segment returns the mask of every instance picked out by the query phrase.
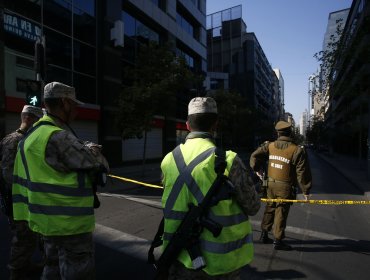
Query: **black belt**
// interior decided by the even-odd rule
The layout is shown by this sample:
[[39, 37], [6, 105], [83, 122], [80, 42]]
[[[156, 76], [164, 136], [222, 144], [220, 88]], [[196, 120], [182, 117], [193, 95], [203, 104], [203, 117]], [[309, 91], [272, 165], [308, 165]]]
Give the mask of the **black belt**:
[[282, 183], [286, 184], [290, 184], [290, 182], [288, 181], [283, 181], [274, 179], [269, 177], [268, 180], [268, 182]]

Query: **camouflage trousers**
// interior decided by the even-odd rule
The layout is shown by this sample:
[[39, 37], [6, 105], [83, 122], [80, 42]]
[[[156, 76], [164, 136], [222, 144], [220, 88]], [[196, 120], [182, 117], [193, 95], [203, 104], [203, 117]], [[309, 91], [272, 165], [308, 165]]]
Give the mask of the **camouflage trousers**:
[[8, 265], [10, 272], [10, 279], [24, 279], [25, 275], [30, 270], [34, 268], [35, 264], [31, 263], [31, 259], [38, 245], [38, 240], [41, 238], [38, 234], [30, 230], [28, 226], [28, 222], [24, 221], [17, 221], [11, 220], [11, 227], [12, 237], [11, 242], [10, 257]]
[[45, 236], [43, 237], [46, 256], [46, 262], [41, 279], [46, 280], [56, 280], [60, 279], [67, 280], [71, 279], [75, 280], [79, 279], [84, 280], [95, 279], [95, 271], [94, 248], [92, 233], [85, 233], [83, 234], [64, 236]]
[[198, 271], [188, 269], [181, 263], [177, 261], [175, 261], [173, 265], [170, 267], [168, 280], [190, 280], [188, 279], [197, 280], [206, 280], [210, 279], [215, 280], [238, 280], [242, 279], [240, 277], [241, 269], [226, 274], [213, 276], [209, 275], [203, 271], [202, 270]]

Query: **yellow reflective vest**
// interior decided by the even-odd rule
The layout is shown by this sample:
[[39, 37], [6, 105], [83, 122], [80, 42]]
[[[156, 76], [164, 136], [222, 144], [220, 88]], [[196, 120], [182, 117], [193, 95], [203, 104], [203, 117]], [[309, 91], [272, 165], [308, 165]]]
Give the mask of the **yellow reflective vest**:
[[48, 236], [73, 235], [83, 233], [92, 232], [95, 225], [92, 184], [86, 173], [80, 173], [74, 172], [66, 173], [60, 172], [52, 168], [45, 160], [45, 152], [48, 141], [51, 135], [56, 131], [61, 131], [50, 117], [45, 116], [36, 122], [31, 130], [19, 144], [14, 166], [12, 193], [13, 199], [13, 203], [14, 219], [28, 221], [30, 229], [43, 235]]
[[[162, 204], [164, 211], [164, 221], [163, 248], [166, 247], [171, 237], [175, 232], [188, 210], [188, 204], [191, 203], [197, 205], [201, 202], [217, 176], [214, 170], [215, 156], [215, 146], [209, 139], [198, 138], [189, 140], [179, 146], [165, 157], [161, 165], [163, 176], [164, 192], [162, 198]], [[247, 217], [242, 211], [235, 199], [231, 199], [221, 201], [216, 205], [210, 208], [209, 218], [224, 226], [220, 234], [216, 239], [208, 229], [203, 229], [200, 238], [200, 244], [202, 255], [206, 263], [206, 267], [202, 269], [209, 275], [216, 275], [225, 274], [236, 270], [251, 262], [253, 258], [253, 246], [252, 229]], [[192, 263], [189, 255], [186, 249], [182, 251], [177, 259], [188, 268], [192, 270]], [[236, 154], [228, 150], [226, 154], [227, 167], [224, 174], [227, 176], [231, 167]]]

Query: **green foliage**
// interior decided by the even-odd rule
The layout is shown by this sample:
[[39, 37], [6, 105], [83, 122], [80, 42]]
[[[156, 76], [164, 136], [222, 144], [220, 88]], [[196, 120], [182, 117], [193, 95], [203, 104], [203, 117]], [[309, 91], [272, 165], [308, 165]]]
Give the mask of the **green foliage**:
[[176, 57], [168, 46], [162, 46], [152, 43], [140, 47], [135, 67], [126, 68], [126, 77], [132, 81], [132, 85], [124, 88], [118, 102], [119, 109], [116, 118], [116, 124], [120, 132], [123, 139], [136, 138], [141, 138], [144, 131], [150, 131], [154, 114], [168, 115], [173, 114], [174, 107], [177, 94], [185, 92], [195, 84], [199, 84], [202, 79], [191, 71], [182, 57]]
[[327, 140], [328, 136], [326, 132], [325, 125], [324, 121], [318, 118], [314, 118], [313, 120], [313, 124], [308, 130], [307, 128], [306, 137], [307, 142], [311, 143], [318, 147], [319, 146], [325, 144], [327, 144]]
[[252, 117], [252, 110], [247, 107], [245, 100], [238, 92], [219, 90], [208, 95], [212, 97], [216, 100], [218, 108], [219, 119], [217, 135], [221, 142], [221, 145], [225, 148], [230, 148], [246, 146], [249, 140], [248, 137], [252, 137], [251, 125], [250, 125]]
[[342, 18], [336, 21], [337, 25], [335, 34], [331, 34], [326, 50], [315, 53], [314, 56], [320, 63], [321, 72], [322, 78], [322, 86], [324, 93], [328, 89], [332, 76], [335, 71], [335, 66], [343, 51], [344, 51], [344, 47], [342, 43], [341, 38], [343, 31], [344, 27], [343, 22]]

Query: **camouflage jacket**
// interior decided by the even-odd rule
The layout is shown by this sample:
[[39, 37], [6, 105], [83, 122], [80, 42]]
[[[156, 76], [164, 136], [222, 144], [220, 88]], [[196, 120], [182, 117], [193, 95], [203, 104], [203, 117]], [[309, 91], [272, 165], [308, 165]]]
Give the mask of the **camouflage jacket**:
[[238, 203], [241, 207], [244, 214], [249, 215], [255, 215], [258, 211], [260, 207], [260, 199], [256, 192], [256, 190], [253, 181], [248, 172], [247, 169], [242, 161], [239, 156], [236, 156], [234, 160], [231, 168], [229, 174], [229, 178], [235, 187], [237, 193], [236, 195], [236, 199]]
[[72, 171], [91, 170], [91, 171], [98, 170], [102, 164], [109, 172], [109, 164], [98, 148], [95, 148], [99, 145], [91, 145], [91, 142], [85, 142], [79, 139], [70, 131], [68, 127], [60, 125], [58, 124], [63, 130], [54, 133], [50, 138], [47, 145], [45, 153], [45, 159], [48, 164], [58, 171], [67, 173]]
[[17, 151], [18, 144], [23, 137], [25, 132], [19, 128], [12, 133], [4, 137], [0, 143], [0, 155], [1, 163], [0, 161], [1, 171], [1, 175], [5, 181], [7, 186], [10, 187], [12, 183], [12, 179], [13, 173], [14, 163]]

